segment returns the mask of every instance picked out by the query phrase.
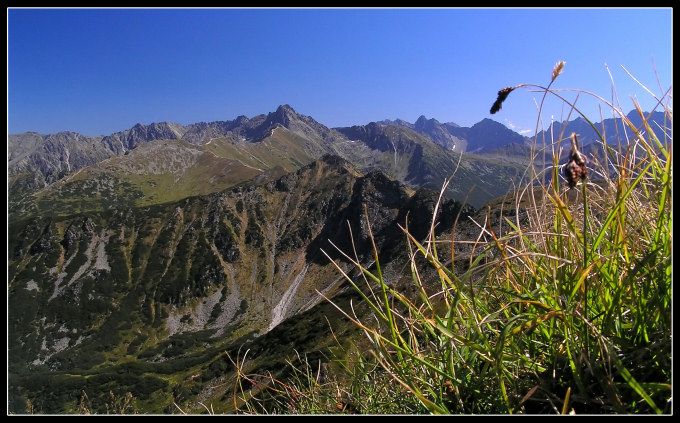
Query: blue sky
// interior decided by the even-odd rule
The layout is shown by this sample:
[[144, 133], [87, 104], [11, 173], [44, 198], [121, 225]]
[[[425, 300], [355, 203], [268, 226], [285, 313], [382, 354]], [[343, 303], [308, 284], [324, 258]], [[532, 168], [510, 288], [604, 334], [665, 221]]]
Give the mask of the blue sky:
[[[308, 115], [329, 127], [360, 125], [379, 120], [400, 118], [413, 123], [420, 116], [468, 126], [489, 117], [519, 132], [530, 134], [537, 125], [540, 94], [522, 88], [512, 93], [497, 114], [488, 113], [499, 89], [524, 83], [547, 86], [555, 63], [564, 60], [567, 66], [552, 88], [582, 90], [619, 102], [624, 112], [633, 108], [633, 98], [648, 112], [656, 100], [623, 70], [622, 65], [658, 98], [672, 86], [672, 8], [643, 9], [451, 9], [8, 9], [8, 50], [7, 107], [8, 133], [34, 131], [45, 134], [68, 130], [91, 136], [104, 135], [128, 129], [134, 125], [165, 121], [183, 124], [235, 119], [239, 115], [253, 116], [273, 111], [281, 104], [289, 104], [301, 114]], [[613, 115], [604, 104], [583, 93], [579, 95], [576, 104], [593, 120]], [[542, 111], [543, 122], [568, 118], [569, 107], [551, 97]], [[570, 101], [576, 100], [577, 91], [563, 91]]]

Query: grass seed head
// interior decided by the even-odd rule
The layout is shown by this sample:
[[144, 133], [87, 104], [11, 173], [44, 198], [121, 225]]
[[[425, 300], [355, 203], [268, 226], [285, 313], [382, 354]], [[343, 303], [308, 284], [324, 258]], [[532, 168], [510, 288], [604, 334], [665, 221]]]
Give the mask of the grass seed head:
[[565, 61], [560, 61], [556, 63], [552, 72], [552, 78], [551, 82], [555, 80], [561, 73], [566, 63]]
[[506, 87], [498, 92], [498, 96], [491, 108], [490, 111], [491, 114], [495, 114], [497, 112], [502, 108], [502, 104], [510, 93], [517, 87]]
[[568, 162], [564, 169], [564, 173], [570, 188], [574, 188], [579, 180], [584, 180], [587, 176], [587, 170], [585, 157], [578, 149], [578, 142], [576, 133], [571, 133], [571, 149]]

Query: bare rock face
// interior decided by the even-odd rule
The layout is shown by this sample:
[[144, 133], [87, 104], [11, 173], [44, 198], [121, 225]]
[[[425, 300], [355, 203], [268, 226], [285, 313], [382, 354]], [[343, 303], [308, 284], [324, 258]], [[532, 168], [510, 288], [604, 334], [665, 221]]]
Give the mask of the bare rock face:
[[420, 116], [414, 125], [414, 130], [422, 134], [429, 136], [433, 141], [447, 149], [452, 150], [456, 148], [460, 151], [464, 151], [465, 145], [462, 140], [452, 135], [448, 129], [452, 124], [442, 124], [435, 119], [428, 119], [424, 116]]
[[137, 124], [130, 129], [125, 131], [115, 133], [102, 139], [102, 142], [110, 149], [118, 154], [121, 154], [134, 148], [141, 143], [156, 140], [166, 140], [181, 139], [185, 131], [184, 126], [162, 122], [148, 125]]
[[56, 134], [44, 135], [33, 133], [28, 133], [13, 135], [8, 135], [8, 176], [12, 182], [30, 175], [29, 182], [23, 188], [32, 190], [39, 189], [79, 169], [102, 161], [114, 155], [112, 151], [108, 150], [101, 142], [101, 137], [88, 137], [72, 132], [61, 132]]

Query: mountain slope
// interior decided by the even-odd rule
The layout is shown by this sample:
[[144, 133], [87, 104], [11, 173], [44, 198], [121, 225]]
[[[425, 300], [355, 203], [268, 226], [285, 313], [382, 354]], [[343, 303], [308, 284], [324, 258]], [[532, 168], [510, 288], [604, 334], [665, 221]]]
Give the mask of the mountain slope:
[[115, 153], [106, 148], [101, 142], [101, 137], [87, 137], [71, 132], [61, 132], [56, 134], [44, 135], [32, 132], [8, 136], [7, 146], [8, 154], [8, 190], [11, 195], [21, 195], [42, 188], [79, 169], [97, 163], [113, 156]]
[[347, 137], [363, 144], [372, 150], [373, 154], [347, 158], [362, 168], [378, 168], [392, 175], [412, 187], [424, 187], [435, 190], [440, 190], [447, 179], [454, 177], [444, 193], [449, 197], [461, 201], [465, 200], [474, 207], [480, 207], [493, 199], [506, 194], [513, 183], [519, 183], [527, 164], [460, 153], [445, 148], [435, 143], [429, 138], [403, 125], [384, 125], [376, 123], [371, 123], [367, 125], [336, 129]]
[[11, 221], [25, 216], [54, 213], [64, 216], [79, 213], [133, 207], [140, 207], [173, 201], [192, 196], [207, 194], [228, 188], [263, 174], [261, 170], [252, 168], [236, 160], [216, 156], [205, 148], [178, 140], [170, 141], [153, 141], [142, 144], [122, 156], [115, 156], [79, 170], [27, 196], [12, 196], [9, 207]]
[[459, 127], [451, 123], [442, 124], [435, 119], [428, 119], [423, 116], [419, 116], [412, 128], [417, 132], [427, 136], [440, 145], [447, 149], [458, 149], [459, 153], [465, 151], [467, 147], [467, 140], [455, 136], [451, 131]]
[[[329, 241], [351, 252], [349, 226], [353, 231], [354, 247], [361, 258], [371, 250], [364, 215], [368, 216], [378, 247], [389, 253], [405, 239], [397, 224], [410, 219], [413, 227], [428, 231], [420, 219], [430, 214], [438, 193], [425, 190], [412, 195], [403, 185], [379, 172], [363, 175], [338, 156], [326, 156], [298, 170], [273, 181], [144, 208], [126, 208], [62, 217], [40, 216], [10, 223], [8, 245], [8, 346], [10, 411], [23, 413], [27, 399], [49, 413], [73, 412], [76, 400], [86, 391], [90, 397], [105, 398], [110, 390], [120, 394], [131, 391], [146, 412], [165, 412], [181, 395], [173, 390], [184, 379], [198, 373], [194, 386], [202, 389], [219, 376], [211, 366], [222, 359], [223, 351], [259, 339], [290, 317], [310, 310], [342, 290], [342, 277], [320, 250], [328, 251], [334, 260], [342, 260]], [[447, 227], [462, 208], [449, 200], [441, 207], [447, 214]]]
[[[352, 267], [334, 245], [370, 266], [373, 258], [369, 224], [379, 251], [383, 274], [394, 287], [408, 281], [408, 256], [400, 226], [408, 222], [409, 232], [421, 239], [430, 231], [430, 219], [443, 182], [454, 175], [445, 195], [478, 207], [506, 194], [519, 180], [525, 167], [504, 158], [465, 154], [446, 148], [420, 132], [437, 128], [457, 132], [487, 153], [504, 149], [504, 132], [491, 120], [474, 128], [449, 127], [424, 119], [417, 126], [372, 124], [332, 130], [282, 105], [274, 113], [236, 120], [180, 126], [172, 124], [139, 125], [105, 140], [64, 133], [46, 137], [35, 133], [8, 138], [9, 203], [8, 228], [8, 410], [16, 414], [34, 410], [49, 413], [75, 412], [84, 393], [93, 400], [92, 410], [104, 413], [111, 392], [119, 397], [131, 392], [141, 412], [174, 413], [176, 403], [186, 410], [202, 401], [226, 408], [237, 377], [230, 359], [248, 351], [248, 371], [276, 371], [296, 352], [315, 354], [334, 342], [327, 327], [332, 323], [333, 336], [350, 335], [351, 326], [324, 300], [324, 296], [360, 312], [362, 302], [348, 291], [340, 274], [328, 258], [350, 273]], [[471, 239], [479, 228], [465, 225], [465, 217], [472, 209], [445, 198], [439, 208], [438, 232], [449, 232], [460, 213], [456, 239]], [[478, 221], [484, 221], [488, 210], [481, 208]], [[482, 137], [498, 129], [498, 138]]]

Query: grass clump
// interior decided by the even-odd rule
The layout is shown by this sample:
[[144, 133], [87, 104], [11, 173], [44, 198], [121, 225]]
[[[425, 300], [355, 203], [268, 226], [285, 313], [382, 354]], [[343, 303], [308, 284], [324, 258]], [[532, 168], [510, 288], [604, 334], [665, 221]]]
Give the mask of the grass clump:
[[424, 413], [428, 411], [406, 391], [393, 389], [393, 382], [391, 376], [382, 370], [374, 360], [367, 359], [355, 349], [350, 352], [344, 349], [342, 355], [333, 359], [333, 364], [340, 366], [335, 369], [328, 369], [329, 363], [322, 360], [312, 360], [307, 356], [298, 355], [286, 362], [289, 372], [278, 378], [270, 374], [247, 374], [239, 373], [233, 392], [234, 409], [240, 413], [253, 414], [404, 414]]
[[[350, 366], [347, 358], [340, 360], [344, 383], [321, 383], [321, 367], [315, 373], [309, 362], [289, 363], [296, 369], [291, 382], [275, 382], [278, 413], [331, 413], [343, 391], [356, 399], [351, 408], [335, 410], [358, 413], [414, 413], [469, 414], [542, 413], [599, 414], [603, 413], [672, 414], [671, 356], [672, 344], [672, 115], [669, 93], [657, 99], [667, 118], [665, 125], [655, 126], [635, 103], [643, 124], [637, 127], [619, 108], [597, 96], [625, 124], [617, 145], [612, 145], [577, 107], [551, 86], [565, 65], [559, 62], [547, 88], [525, 84], [500, 90], [492, 112], [516, 89], [524, 86], [558, 98], [589, 122], [599, 138], [595, 145], [602, 154], [588, 156], [579, 150], [575, 135], [556, 134], [556, 140], [533, 147], [532, 182], [516, 192], [511, 210], [473, 220], [480, 232], [476, 240], [456, 240], [455, 229], [448, 238], [434, 237], [435, 218], [429, 236], [425, 240], [413, 238], [407, 226], [402, 228], [409, 244], [411, 278], [417, 295], [408, 295], [390, 283], [382, 273], [377, 249], [369, 267], [348, 253], [344, 255], [363, 276], [364, 281], [354, 279], [337, 266], [370, 309], [369, 315], [342, 310], [365, 334], [366, 351]], [[463, 267], [455, 246], [470, 243]], [[562, 163], [565, 158], [585, 167], [574, 179], [574, 169]], [[567, 157], [562, 150], [562, 142], [571, 139], [573, 148]], [[539, 157], [550, 157], [550, 163], [539, 164]], [[385, 401], [376, 407], [375, 395]]]

